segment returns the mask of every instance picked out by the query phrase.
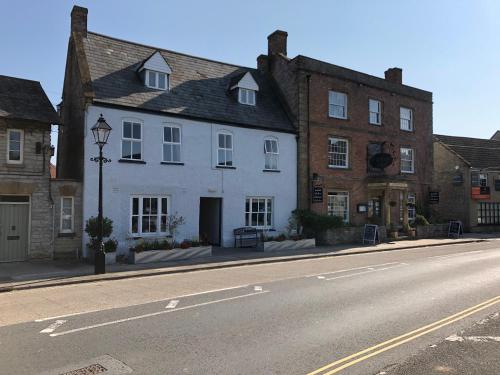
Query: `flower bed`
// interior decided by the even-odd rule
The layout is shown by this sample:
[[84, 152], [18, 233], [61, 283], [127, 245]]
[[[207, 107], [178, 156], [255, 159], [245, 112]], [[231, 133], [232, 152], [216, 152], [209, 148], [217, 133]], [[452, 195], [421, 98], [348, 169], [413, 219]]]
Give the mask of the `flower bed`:
[[276, 251], [291, 250], [296, 250], [303, 249], [312, 248], [316, 246], [316, 241], [313, 237], [312, 239], [287, 240], [277, 241], [266, 241], [261, 243], [260, 250], [266, 252]]
[[130, 264], [139, 264], [171, 261], [182, 260], [194, 258], [212, 256], [212, 246], [198, 246], [196, 247], [191, 247], [186, 249], [180, 248], [176, 248], [169, 250], [148, 250], [139, 252], [130, 250], [128, 260]]

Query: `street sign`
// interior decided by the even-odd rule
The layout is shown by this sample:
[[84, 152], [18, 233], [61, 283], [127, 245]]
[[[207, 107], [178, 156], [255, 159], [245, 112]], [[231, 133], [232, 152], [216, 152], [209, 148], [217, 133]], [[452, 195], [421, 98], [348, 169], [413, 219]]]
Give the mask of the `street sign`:
[[450, 220], [449, 225], [448, 237], [454, 237], [459, 238], [462, 233], [463, 235], [463, 229], [461, 221], [451, 221]]
[[363, 239], [363, 244], [366, 242], [371, 243], [375, 245], [377, 241], [380, 242], [378, 227], [378, 225], [370, 224], [365, 224], [364, 228]]

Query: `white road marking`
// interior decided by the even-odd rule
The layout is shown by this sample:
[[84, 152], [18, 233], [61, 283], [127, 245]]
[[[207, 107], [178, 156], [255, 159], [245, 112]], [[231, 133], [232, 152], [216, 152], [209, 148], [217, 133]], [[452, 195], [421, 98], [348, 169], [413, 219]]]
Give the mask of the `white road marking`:
[[166, 306], [165, 308], [169, 309], [173, 309], [174, 308], [178, 305], [179, 301], [180, 300], [171, 300]]
[[462, 342], [466, 341], [481, 342], [489, 342], [493, 341], [496, 342], [500, 342], [500, 337], [488, 336], [465, 336], [463, 337], [455, 334], [446, 338], [445, 340], [453, 342]]
[[325, 279], [325, 276], [317, 276], [318, 279]]
[[351, 271], [359, 270], [363, 269], [372, 268], [380, 266], [390, 265], [395, 264], [399, 264], [399, 262], [390, 262], [388, 263], [379, 264], [375, 265], [371, 265], [360, 267], [352, 268], [348, 269], [344, 269], [333, 271], [315, 274], [308, 275], [304, 276], [306, 278], [315, 277], [324, 275], [333, 274]]
[[401, 263], [398, 264], [398, 265], [390, 267], [378, 268], [379, 269], [371, 268], [370, 268], [366, 271], [345, 275], [330, 278], [326, 278], [325, 281], [329, 281], [338, 279], [351, 277], [364, 274], [370, 273], [387, 270], [399, 267], [403, 265], [405, 265]]
[[254, 291], [262, 291], [263, 290], [262, 286], [255, 286], [254, 289]]
[[79, 312], [56, 316], [48, 317], [46, 318], [36, 319], [35, 322], [42, 322], [62, 318], [81, 315], [91, 313], [103, 311], [107, 311], [115, 309], [131, 307], [143, 305], [160, 302], [168, 301], [174, 298], [180, 298], [200, 295], [236, 289], [249, 287], [248, 283], [245, 285], [241, 285], [232, 287], [217, 289], [201, 292], [172, 297], [159, 299], [150, 301], [137, 303], [124, 306], [113, 307], [105, 309], [98, 309]]
[[234, 300], [254, 296], [270, 292], [268, 290], [264, 290], [264, 291], [226, 298], [197, 304], [178, 308], [179, 309], [172, 309], [136, 316], [131, 317], [102, 323], [83, 327], [57, 333], [50, 334], [51, 337], [55, 337], [74, 333], [102, 327], [121, 323], [141, 319], [152, 317], [169, 313], [176, 312], [193, 308], [214, 304], [232, 300]]
[[40, 331], [40, 333], [51, 333], [55, 331], [56, 329], [68, 321], [64, 320], [57, 320], [57, 321], [53, 323], [46, 328]]

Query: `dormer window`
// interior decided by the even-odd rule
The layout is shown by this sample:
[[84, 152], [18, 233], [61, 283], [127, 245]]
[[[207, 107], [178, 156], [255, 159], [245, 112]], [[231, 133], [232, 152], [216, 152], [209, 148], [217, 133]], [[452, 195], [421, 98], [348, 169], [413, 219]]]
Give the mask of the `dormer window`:
[[137, 71], [142, 79], [145, 86], [150, 88], [168, 91], [170, 88], [170, 77], [172, 70], [166, 60], [164, 56], [158, 51], [156, 51], [142, 63], [139, 67]]
[[239, 103], [249, 105], [255, 105], [255, 100], [256, 92], [253, 90], [243, 88], [239, 88], [239, 95], [238, 97]]
[[169, 86], [169, 75], [165, 73], [163, 73], [147, 70], [146, 79], [146, 84], [149, 88], [153, 88], [163, 90], [168, 90]]

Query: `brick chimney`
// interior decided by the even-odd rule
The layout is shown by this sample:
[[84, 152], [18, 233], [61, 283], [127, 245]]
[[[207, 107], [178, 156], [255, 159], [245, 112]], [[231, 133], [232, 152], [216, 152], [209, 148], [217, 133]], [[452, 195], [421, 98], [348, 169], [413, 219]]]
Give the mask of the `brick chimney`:
[[280, 54], [287, 55], [287, 37], [288, 35], [286, 31], [277, 30], [268, 36], [268, 56], [271, 56], [275, 54]]
[[264, 73], [268, 72], [269, 68], [269, 60], [267, 55], [262, 54], [257, 57], [257, 69], [262, 72]]
[[388, 81], [399, 84], [402, 84], [402, 69], [400, 68], [395, 67], [393, 68], [389, 68], [389, 69], [385, 71], [385, 79]]
[[74, 6], [71, 13], [71, 32], [76, 32], [81, 33], [85, 38], [87, 35], [87, 19], [88, 9], [83, 7]]

